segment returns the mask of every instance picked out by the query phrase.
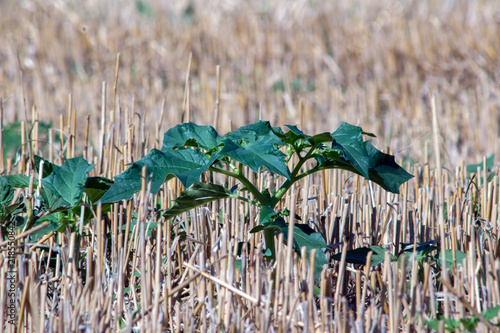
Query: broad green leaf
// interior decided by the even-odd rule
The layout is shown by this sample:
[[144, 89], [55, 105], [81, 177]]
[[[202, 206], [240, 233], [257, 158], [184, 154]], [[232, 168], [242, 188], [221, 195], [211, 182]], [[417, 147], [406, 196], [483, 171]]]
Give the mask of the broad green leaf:
[[[346, 258], [346, 262], [348, 263], [366, 265], [366, 259], [368, 255], [369, 252], [372, 252], [370, 248], [366, 247], [361, 247], [363, 248], [359, 248], [352, 250], [347, 251]], [[342, 256], [342, 253], [338, 253], [336, 254], [331, 256], [331, 258], [335, 260], [340, 261]]]
[[497, 306], [490, 308], [486, 310], [481, 313], [483, 317], [487, 320], [491, 320], [495, 318], [499, 315], [500, 311], [500, 305], [497, 305]]
[[288, 178], [291, 176], [285, 161], [286, 155], [277, 148], [268, 137], [259, 137], [255, 142], [241, 142], [224, 139], [224, 147], [220, 153], [220, 155], [226, 156], [246, 165], [251, 168], [254, 172], [258, 173], [261, 167], [265, 167], [270, 171]]
[[48, 176], [53, 172], [54, 166], [53, 164], [48, 161], [37, 155], [36, 154], [34, 158], [35, 168], [38, 174], [39, 172], [40, 164], [43, 159], [44, 163], [42, 178], [44, 178]]
[[232, 197], [238, 197], [228, 189], [220, 185], [215, 184], [195, 183], [189, 188], [182, 192], [180, 196], [175, 201], [174, 205], [162, 215], [167, 219], [169, 219], [209, 202], [220, 199]]
[[59, 204], [62, 206], [67, 206], [71, 207], [76, 205], [81, 198], [82, 190], [81, 192], [81, 187], [86, 181], [88, 172], [94, 168], [94, 165], [89, 165], [87, 161], [82, 157], [77, 157], [65, 161], [61, 167], [54, 166], [53, 171], [50, 175], [42, 180], [45, 189], [50, 191], [52, 195], [58, 197]]
[[121, 174], [115, 177], [114, 182], [106, 193], [102, 197], [100, 202], [107, 203], [116, 202], [122, 200], [128, 200], [137, 192], [141, 190], [141, 173], [143, 166], [147, 167], [148, 178], [152, 173], [151, 186], [151, 193], [156, 194], [163, 183], [173, 177], [177, 177], [185, 187], [189, 187], [194, 183], [199, 181], [201, 173], [207, 170], [211, 163], [206, 156], [199, 149], [179, 149], [169, 152], [164, 152], [154, 149], [151, 152], [140, 160], [134, 163], [125, 171]]
[[[385, 259], [385, 253], [389, 251], [388, 250], [383, 248], [380, 246], [372, 246], [369, 248], [373, 251], [372, 258], [372, 267], [381, 264]], [[391, 260], [395, 260], [396, 258], [389, 252]]]
[[8, 182], [5, 178], [6, 177], [0, 177], [0, 205], [6, 206], [11, 204], [14, 197], [14, 189]]
[[[466, 169], [467, 173], [476, 173], [478, 168], [480, 168], [481, 172], [483, 169], [483, 162], [480, 162], [476, 164], [471, 164], [467, 165]], [[487, 171], [491, 171], [494, 165], [494, 154], [492, 154], [486, 159], [486, 163]]]
[[255, 233], [261, 231], [263, 231], [268, 224], [269, 224], [271, 223], [267, 223], [265, 224], [260, 224], [256, 226], [249, 231], [249, 233]]
[[259, 172], [260, 167], [265, 167], [270, 171], [289, 178], [290, 173], [285, 162], [286, 155], [277, 148], [285, 144], [275, 133], [273, 129], [267, 121], [260, 121], [247, 126], [244, 126], [234, 131], [228, 133], [223, 137], [224, 147], [220, 153], [222, 156], [226, 156], [234, 159], [239, 162], [244, 164], [251, 168], [254, 172]]
[[8, 183], [5, 177], [0, 177], [0, 223], [3, 224], [10, 216], [10, 212], [12, 209], [8, 206], [11, 204], [14, 197], [14, 188], [10, 185]]
[[223, 138], [239, 143], [240, 146], [244, 147], [248, 144], [255, 142], [260, 139], [260, 143], [265, 144], [275, 145], [279, 147], [284, 145], [284, 142], [276, 135], [274, 130], [268, 121], [259, 121], [259, 122], [245, 126], [233, 131], [226, 134]]
[[[16, 151], [20, 148], [22, 143], [21, 130], [21, 121], [4, 125], [2, 133], [3, 137], [3, 147], [5, 158], [11, 158], [15, 155]], [[46, 136], [47, 130], [52, 127], [52, 122], [46, 123], [48, 122], [39, 121], [38, 124], [39, 140], [45, 140]], [[28, 132], [30, 129], [29, 125], [28, 125]]]
[[69, 208], [69, 206], [65, 204], [64, 198], [59, 195], [58, 193], [54, 193], [46, 187], [42, 187], [41, 193], [41, 197], [44, 204], [49, 210], [53, 211], [61, 207], [65, 206]]
[[[379, 246], [374, 246], [370, 247], [363, 247], [347, 251], [346, 256], [346, 263], [366, 265], [367, 256], [369, 252], [373, 252], [372, 257], [371, 265], [372, 267], [376, 266], [380, 264], [384, 261], [386, 250]], [[337, 253], [339, 254], [332, 255], [331, 258], [340, 261], [341, 259], [342, 253]], [[394, 260], [396, 258], [391, 254], [391, 260]]]
[[67, 218], [62, 212], [57, 212], [46, 216], [39, 219], [34, 226], [41, 224], [49, 220], [49, 225], [42, 229], [41, 229], [34, 233], [30, 235], [30, 241], [35, 242], [39, 240], [39, 239], [53, 231], [60, 229], [63, 224], [67, 222]]
[[[285, 234], [285, 238], [286, 240], [287, 232], [287, 225], [283, 217], [278, 215], [277, 214], [274, 218], [273, 222], [267, 223], [260, 225], [261, 226], [263, 226], [263, 230], [273, 230], [275, 234], [282, 232]], [[256, 227], [252, 229], [258, 230], [259, 226]]]
[[427, 321], [426, 322], [427, 326], [431, 329], [436, 331], [440, 329], [440, 321], [444, 321], [444, 326], [445, 330], [453, 332], [460, 328], [460, 322], [461, 321], [450, 318], [445, 318], [438, 314], [438, 318]]
[[[451, 267], [453, 264], [453, 250], [449, 249], [445, 249], [445, 255], [446, 263], [447, 267]], [[457, 265], [462, 264], [464, 259], [468, 256], [463, 252], [459, 250], [455, 250], [455, 256]], [[434, 259], [438, 262], [442, 261], [441, 260], [441, 252], [439, 252], [434, 255]]]
[[[400, 167], [395, 161], [394, 156], [386, 154], [378, 150], [368, 141], [364, 142], [365, 150], [367, 155], [364, 161], [369, 161], [366, 165], [368, 168], [368, 179], [374, 182], [386, 190], [395, 193], [399, 193], [399, 186], [413, 177], [413, 176]], [[325, 148], [314, 154], [319, 167], [322, 169], [328, 169], [333, 168], [346, 170], [358, 174], [363, 175], [356, 166], [351, 163], [352, 161], [347, 160], [340, 154], [338, 149]]]
[[300, 142], [301, 141], [305, 141], [309, 136], [305, 134], [294, 125], [284, 125], [290, 130], [285, 133], [284, 134], [280, 127], [272, 128], [275, 135], [286, 144], [296, 144]]
[[[321, 233], [315, 231], [306, 224], [295, 224], [294, 229], [294, 236], [293, 243], [294, 249], [299, 255], [302, 247], [306, 247], [306, 252], [309, 260], [311, 250], [316, 248], [315, 267], [315, 278], [318, 283], [320, 279], [322, 270], [324, 265], [328, 265], [329, 263], [323, 250], [328, 247]], [[264, 227], [264, 229], [273, 229], [284, 234], [284, 238], [288, 243], [288, 225], [283, 218], [279, 218], [272, 223]]]
[[[291, 133], [298, 137], [298, 138], [305, 139], [309, 137], [309, 136], [305, 134], [295, 125], [285, 125], [289, 130], [290, 131], [285, 134]], [[274, 130], [275, 132], [276, 134], [276, 130]]]
[[306, 140], [309, 142], [313, 145], [317, 145], [328, 142], [332, 142], [333, 139], [331, 134], [327, 132], [323, 133], [321, 133], [310, 137]]
[[86, 181], [84, 186], [82, 187], [82, 191], [87, 194], [87, 197], [91, 203], [95, 203], [108, 191], [110, 187], [113, 183], [112, 181], [106, 178], [102, 177], [88, 177]]
[[310, 253], [312, 249], [316, 249], [315, 264], [315, 280], [319, 283], [321, 276], [321, 272], [324, 265], [328, 265], [329, 263], [325, 255], [324, 250], [327, 246], [327, 245], [323, 237], [320, 232], [314, 232], [310, 233], [303, 231], [306, 230], [300, 226], [310, 227], [306, 225], [296, 224], [294, 230], [294, 246], [297, 252], [300, 253], [300, 249], [305, 246], [308, 258], [310, 257]]
[[264, 224], [273, 222], [275, 218], [278, 214], [273, 208], [274, 207], [267, 206], [263, 206], [260, 211], [259, 214], [259, 224]]
[[164, 135], [163, 145], [161, 150], [164, 152], [168, 152], [176, 148], [186, 147], [199, 147], [208, 151], [218, 146], [221, 142], [221, 138], [212, 126], [200, 126], [190, 122], [188, 123], [180, 124], [167, 131]]
[[[15, 188], [24, 188], [29, 186], [30, 178], [30, 177], [23, 174], [19, 174], [17, 175], [9, 175], [2, 177], [6, 180], [9, 185]], [[36, 184], [36, 179], [35, 182]]]
[[368, 141], [365, 143], [370, 161], [369, 180], [370, 180], [376, 183], [386, 190], [395, 193], [399, 193], [399, 186], [414, 177], [414, 176], [408, 173], [395, 162], [394, 156], [386, 154], [373, 147], [371, 143]]
[[350, 162], [361, 175], [368, 179], [369, 177], [368, 171], [370, 166], [370, 159], [366, 150], [366, 147], [362, 138], [362, 130], [360, 127], [354, 126], [344, 122], [332, 135], [333, 139], [332, 148], [341, 150], [343, 153], [346, 160]]
[[[205, 154], [196, 149], [181, 149], [164, 154], [161, 160], [165, 169], [164, 171], [178, 178], [185, 187], [189, 187], [194, 183], [199, 181], [202, 172], [207, 171], [209, 167], [213, 162], [212, 160], [209, 161]], [[155, 189], [154, 193], [158, 192]]]

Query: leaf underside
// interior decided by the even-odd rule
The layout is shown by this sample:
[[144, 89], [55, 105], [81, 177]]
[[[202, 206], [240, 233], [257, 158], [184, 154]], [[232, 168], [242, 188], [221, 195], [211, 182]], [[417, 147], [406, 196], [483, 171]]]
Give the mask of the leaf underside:
[[175, 201], [174, 205], [163, 214], [166, 219], [169, 219], [209, 202], [216, 200], [235, 196], [230, 190], [220, 185], [215, 184], [195, 183], [189, 188], [182, 192], [180, 196]]

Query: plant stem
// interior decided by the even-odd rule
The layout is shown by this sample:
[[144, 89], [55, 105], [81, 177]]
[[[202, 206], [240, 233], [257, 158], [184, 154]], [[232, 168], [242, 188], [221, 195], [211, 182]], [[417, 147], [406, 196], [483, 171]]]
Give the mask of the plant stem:
[[257, 201], [262, 205], [266, 205], [269, 204], [268, 199], [258, 191], [258, 189], [243, 175], [242, 170], [242, 166], [240, 163], [240, 167], [236, 173], [227, 170], [221, 169], [214, 167], [210, 167], [209, 170], [212, 171], [216, 172], [235, 178], [241, 182], [254, 196]]
[[281, 199], [292, 185], [298, 180], [319, 170], [318, 166], [297, 176], [301, 169], [303, 165], [311, 156], [313, 152], [318, 146], [319, 144], [311, 146], [306, 155], [302, 157], [297, 153], [299, 160], [292, 173], [289, 180], [288, 178], [271, 199], [271, 204], [273, 208]]
[[249, 203], [258, 207], [262, 207], [262, 205], [261, 203], [244, 197], [237, 195], [232, 195], [231, 197], [235, 198], [242, 201]]
[[271, 259], [275, 260], [274, 259], [276, 258], [275, 249], [274, 234], [274, 230], [272, 229], [264, 229], [263, 232], [264, 232], [264, 236], [265, 244], [267, 249], [270, 249], [271, 253]]
[[299, 157], [299, 161], [293, 171], [291, 177], [291, 179], [294, 179], [299, 172], [303, 165], [310, 157], [319, 144], [312, 146], [311, 147], [303, 158], [299, 156], [301, 155], [297, 154]]
[[307, 176], [319, 171], [323, 170], [328, 168], [322, 168], [318, 166], [315, 167], [303, 173], [296, 177], [296, 181], [306, 177]]

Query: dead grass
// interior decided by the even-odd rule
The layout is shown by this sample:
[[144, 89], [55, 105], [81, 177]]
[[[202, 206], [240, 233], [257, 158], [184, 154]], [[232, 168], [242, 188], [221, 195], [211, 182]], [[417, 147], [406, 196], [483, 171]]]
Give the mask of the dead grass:
[[[409, 1], [379, 2], [368, 5], [355, 2], [275, 1], [176, 2], [84, 1], [5, 1], [1, 3], [0, 33], [0, 90], [3, 124], [24, 121], [27, 132], [36, 119], [54, 124], [48, 137], [55, 147], [51, 150], [46, 142], [33, 142], [33, 149], [58, 164], [65, 158], [82, 155], [98, 166], [94, 174], [111, 177], [161, 143], [163, 131], [187, 119], [200, 124], [215, 124], [220, 134], [263, 117], [274, 125], [297, 124], [308, 134], [334, 130], [345, 120], [377, 135], [376, 146], [395, 155], [417, 177], [402, 187], [401, 195], [392, 195], [344, 172], [330, 172], [303, 180], [282, 203], [324, 233], [332, 254], [367, 245], [383, 245], [398, 255], [401, 243], [438, 241], [437, 246], [467, 253], [465, 261], [453, 261], [448, 274], [441, 274], [438, 262], [405, 257], [373, 268], [334, 261], [324, 271], [316, 295], [308, 258], [290, 252], [279, 238], [277, 262], [270, 264], [263, 259], [261, 235], [247, 233], [255, 224], [256, 211], [230, 200], [220, 201], [172, 221], [157, 220], [153, 203], [160, 202], [160, 209], [168, 208], [181, 189], [175, 180], [164, 185], [157, 196], [144, 193], [127, 202], [115, 204], [110, 213], [95, 212], [96, 216], [84, 229], [82, 238], [68, 229], [33, 245], [24, 233], [18, 240], [16, 294], [19, 325], [4, 324], [3, 330], [12, 331], [214, 331], [359, 331], [429, 331], [426, 321], [440, 313], [457, 320], [500, 305], [499, 177], [497, 168], [472, 178], [463, 167], [491, 154], [500, 155], [498, 135], [500, 131], [498, 51], [500, 47], [500, 15], [495, 1], [455, 2]], [[24, 145], [16, 167], [7, 156], [1, 160], [3, 173], [28, 173], [29, 145]], [[0, 299], [6, 299], [7, 252], [0, 253]], [[437, 126], [433, 133], [432, 92], [435, 97]], [[219, 98], [217, 92], [216, 65], [221, 67]], [[251, 244], [236, 257], [239, 241]], [[145, 230], [149, 222], [159, 222], [151, 234]], [[268, 186], [269, 176], [258, 179], [259, 186]], [[476, 330], [487, 332], [487, 323], [480, 322]], [[35, 125], [30, 138], [42, 136]]]

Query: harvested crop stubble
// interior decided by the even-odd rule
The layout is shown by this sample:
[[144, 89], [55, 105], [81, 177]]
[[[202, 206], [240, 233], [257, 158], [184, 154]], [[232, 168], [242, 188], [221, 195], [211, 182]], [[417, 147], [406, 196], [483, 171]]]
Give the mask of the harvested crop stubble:
[[[282, 1], [124, 1], [4, 1], [0, 5], [0, 30], [0, 173], [0, 315], [4, 331], [47, 332], [92, 330], [99, 331], [295, 331], [498, 331], [500, 297], [499, 178], [498, 167], [500, 122], [499, 89], [500, 12], [495, 0], [445, 2], [427, 1]], [[377, 136], [370, 141], [415, 177], [391, 193], [358, 175], [341, 170], [324, 170], [297, 181], [275, 207], [287, 225], [307, 225], [306, 231], [326, 244], [326, 248], [294, 251], [284, 232], [274, 235], [272, 252], [262, 232], [249, 233], [259, 225], [259, 212], [252, 204], [258, 191], [272, 197], [284, 182], [283, 175], [242, 168], [241, 173], [259, 190], [249, 194], [237, 180], [202, 171], [201, 180], [230, 190], [221, 198], [167, 220], [162, 214], [182, 195], [183, 183], [175, 178], [155, 189], [138, 170], [130, 199], [97, 203], [103, 194], [121, 178], [116, 177], [164, 143], [164, 132], [182, 122], [213, 126], [218, 133], [227, 133], [265, 119], [275, 126], [294, 124], [305, 133], [331, 133], [345, 121]], [[15, 263], [15, 294], [9, 294], [9, 263]], [[16, 219], [14, 244], [9, 244], [9, 221]], [[329, 263], [320, 274], [315, 260], [320, 256]], [[10, 300], [15, 304], [14, 318], [6, 317]], [[314, 167], [313, 161], [304, 164], [304, 171]]]

